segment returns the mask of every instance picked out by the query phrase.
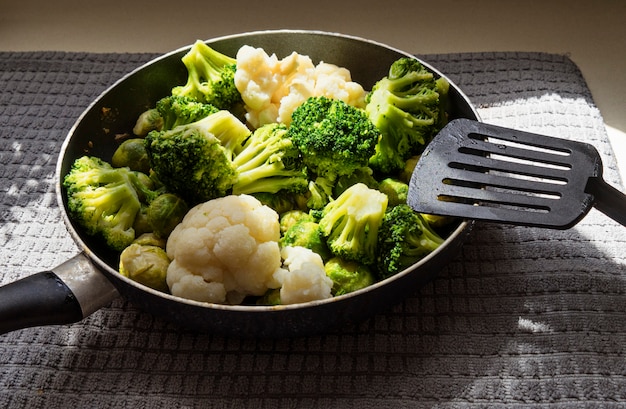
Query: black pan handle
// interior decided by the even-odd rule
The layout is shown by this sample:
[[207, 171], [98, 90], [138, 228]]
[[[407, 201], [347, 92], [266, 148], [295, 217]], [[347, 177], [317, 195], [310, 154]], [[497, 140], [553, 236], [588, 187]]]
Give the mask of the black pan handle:
[[107, 305], [120, 294], [102, 273], [98, 271], [85, 255], [81, 253], [50, 271], [40, 272], [4, 286], [0, 288], [0, 334], [24, 328], [47, 325], [58, 325], [78, 322], [98, 309]]
[[626, 226], [626, 195], [610, 185], [600, 177], [589, 178], [586, 191], [594, 196], [594, 207], [609, 217], [623, 225]]

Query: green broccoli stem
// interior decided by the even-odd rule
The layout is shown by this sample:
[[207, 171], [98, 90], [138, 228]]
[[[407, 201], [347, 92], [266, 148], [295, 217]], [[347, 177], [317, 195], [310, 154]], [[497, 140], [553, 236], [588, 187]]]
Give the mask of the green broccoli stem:
[[302, 171], [298, 170], [286, 170], [280, 165], [275, 163], [266, 165], [240, 173], [237, 180], [233, 186], [232, 193], [235, 194], [270, 193], [276, 193], [282, 190], [296, 191], [301, 190], [306, 186], [306, 180]]
[[412, 249], [407, 250], [407, 254], [412, 255], [419, 255], [425, 252], [430, 253], [439, 247], [444, 241], [429, 225], [427, 221], [420, 215], [417, 215], [421, 223], [418, 225], [416, 224], [411, 230], [410, 234], [407, 235], [406, 240]]

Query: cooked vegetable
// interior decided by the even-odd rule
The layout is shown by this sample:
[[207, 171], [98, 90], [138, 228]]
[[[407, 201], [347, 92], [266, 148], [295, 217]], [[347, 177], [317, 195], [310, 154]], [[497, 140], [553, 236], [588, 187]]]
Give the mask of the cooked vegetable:
[[199, 204], [192, 208], [169, 236], [166, 249], [169, 257], [172, 261], [167, 271], [167, 283], [173, 295], [199, 301], [217, 303], [240, 304], [246, 296], [262, 296], [269, 289], [281, 286], [274, 277], [282, 262], [279, 245], [280, 231], [278, 216], [276, 212], [249, 195], [230, 195]]
[[237, 174], [230, 160], [251, 132], [239, 120], [227, 111], [219, 111], [198, 121], [169, 130], [150, 132], [145, 139], [146, 150], [153, 170], [160, 181], [167, 187], [168, 191], [179, 195], [192, 206], [199, 203], [228, 194], [237, 180]]
[[132, 170], [138, 171], [147, 174], [150, 172], [150, 164], [142, 138], [132, 138], [124, 141], [120, 145], [115, 151], [111, 160], [111, 165], [114, 167], [128, 167]]
[[286, 212], [280, 215], [280, 221], [279, 219], [281, 235], [283, 234], [292, 227], [292, 226], [301, 221], [314, 221], [314, 219], [309, 213], [302, 210], [295, 209]]
[[333, 257], [325, 263], [325, 271], [327, 276], [333, 281], [332, 294], [336, 296], [345, 294], [367, 287], [375, 282], [375, 277], [371, 269], [367, 266], [357, 261], [346, 260], [339, 257]]
[[319, 176], [312, 180], [310, 180], [308, 186], [308, 191], [306, 195], [306, 204], [309, 209], [320, 210], [324, 208], [333, 198], [333, 192], [335, 185], [335, 181], [325, 177]]
[[274, 193], [284, 190], [295, 193], [304, 192], [307, 188], [308, 182], [306, 169], [301, 160], [299, 151], [287, 134], [287, 128], [284, 124], [273, 123], [257, 128], [234, 157], [232, 163], [237, 174], [237, 178], [232, 190], [233, 194]]
[[283, 123], [289, 126], [293, 111], [309, 97], [320, 96], [341, 100], [350, 105], [364, 108], [366, 92], [361, 85], [351, 80], [350, 72], [345, 68], [322, 62], [315, 66], [310, 57], [294, 52], [284, 58], [279, 60], [275, 54], [269, 55], [262, 49], [245, 45], [238, 50], [236, 57], [237, 67], [235, 75], [235, 83], [242, 96], [246, 109], [246, 120], [254, 128], [270, 123]]
[[348, 260], [359, 261], [367, 265], [374, 264], [378, 231], [383, 219], [387, 206], [388, 199], [386, 195], [361, 183], [357, 183], [344, 191], [338, 198], [328, 204], [322, 212], [322, 216], [319, 222], [320, 228], [327, 241], [328, 246], [332, 254]]
[[206, 103], [200, 102], [193, 98], [186, 96], [180, 96], [170, 95], [159, 100], [156, 104], [156, 109], [162, 119], [163, 125], [159, 130], [169, 130], [178, 126], [195, 122], [219, 111], [216, 106]]
[[282, 235], [279, 244], [283, 247], [292, 246], [304, 247], [312, 250], [321, 256], [324, 261], [329, 259], [331, 255], [321, 231], [318, 223], [308, 218], [302, 218], [286, 230]]
[[290, 247], [288, 246], [281, 249], [281, 254], [285, 268], [278, 271], [275, 276], [280, 285], [280, 304], [292, 304], [301, 303], [329, 298], [331, 297], [332, 280], [326, 276], [323, 262], [320, 256], [311, 250], [303, 247]]
[[376, 261], [378, 274], [382, 278], [387, 278], [405, 269], [438, 248], [444, 241], [430, 226], [421, 215], [405, 204], [401, 204], [392, 208], [386, 213], [379, 230]]
[[156, 108], [150, 108], [142, 113], [138, 118], [134, 127], [133, 128], [133, 134], [140, 137], [144, 137], [146, 135], [151, 131], [156, 130], [162, 130], [163, 124], [163, 118], [159, 112]]
[[379, 136], [379, 132], [369, 119], [363, 110], [349, 105], [342, 101], [321, 97], [313, 97], [308, 99], [293, 112], [292, 119], [288, 134], [301, 152], [304, 162], [315, 175], [328, 178], [333, 182], [338, 176], [348, 175], [358, 169], [368, 165], [369, 158], [374, 154], [376, 144]]
[[151, 201], [147, 209], [147, 220], [153, 233], [158, 237], [167, 238], [174, 228], [178, 225], [189, 210], [187, 203], [180, 197], [172, 193], [163, 193]]
[[408, 192], [409, 188], [408, 184], [403, 182], [398, 179], [389, 177], [389, 178], [382, 179], [378, 185], [378, 190], [384, 193], [388, 196], [388, 204], [390, 208], [399, 204], [406, 204], [407, 200]]
[[370, 161], [370, 166], [383, 174], [393, 174], [403, 169], [405, 161], [411, 156], [421, 153], [424, 147], [443, 126], [447, 120], [445, 109], [445, 100], [447, 96], [449, 85], [444, 78], [437, 78], [416, 59], [405, 57], [397, 60], [390, 66], [388, 75], [377, 82], [368, 95], [366, 109], [367, 115], [381, 133], [381, 137], [376, 146], [376, 151]]
[[63, 185], [67, 192], [68, 208], [71, 218], [77, 222], [89, 235], [102, 237], [108, 246], [114, 250], [121, 251], [133, 242], [136, 234], [133, 225], [143, 203], [149, 203], [157, 194], [153, 190], [152, 180], [146, 175], [139, 172], [133, 171], [126, 167], [116, 168], [99, 158], [88, 156], [82, 156], [73, 163], [69, 172], [64, 178]]
[[158, 246], [138, 243], [133, 243], [122, 251], [120, 257], [119, 270], [120, 274], [142, 284], [159, 291], [165, 292], [169, 291], [166, 281], [166, 276], [170, 261], [164, 249]]
[[236, 59], [221, 53], [210, 47], [202, 41], [198, 40], [192, 46], [188, 52], [181, 58], [187, 70], [188, 76], [186, 84], [172, 88], [172, 95], [190, 97], [197, 101], [213, 105], [219, 109], [229, 110], [242, 103], [241, 96], [234, 83], [234, 79], [236, 68]]
[[372, 169], [367, 166], [365, 167], [359, 168], [350, 174], [339, 176], [334, 184], [332, 193], [333, 197], [337, 197], [351, 186], [357, 183], [364, 183], [368, 188], [378, 189], [378, 180], [374, 177]]

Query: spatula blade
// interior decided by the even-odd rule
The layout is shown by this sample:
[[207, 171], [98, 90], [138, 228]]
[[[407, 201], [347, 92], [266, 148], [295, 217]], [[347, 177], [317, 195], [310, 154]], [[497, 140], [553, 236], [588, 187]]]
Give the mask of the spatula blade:
[[520, 225], [565, 229], [577, 223], [593, 207], [593, 195], [584, 192], [590, 177], [601, 177], [602, 167], [600, 156], [593, 146], [588, 144], [520, 131], [465, 119], [457, 119], [450, 122], [427, 147], [417, 164], [412, 176], [409, 187], [408, 204], [417, 212]]

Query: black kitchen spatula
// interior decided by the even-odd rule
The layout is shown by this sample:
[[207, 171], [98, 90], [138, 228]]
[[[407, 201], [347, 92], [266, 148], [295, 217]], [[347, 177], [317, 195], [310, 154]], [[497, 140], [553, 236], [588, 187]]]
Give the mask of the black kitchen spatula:
[[408, 204], [417, 212], [520, 225], [565, 229], [570, 228], [583, 218], [593, 206], [608, 216], [626, 226], [626, 196], [606, 183], [602, 177], [602, 161], [596, 149], [588, 144], [500, 127], [466, 119], [455, 119], [442, 129], [424, 151], [412, 175], [409, 187]]

